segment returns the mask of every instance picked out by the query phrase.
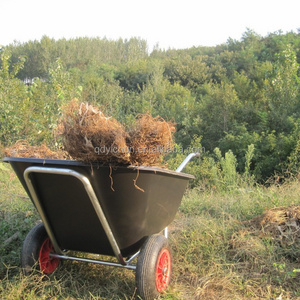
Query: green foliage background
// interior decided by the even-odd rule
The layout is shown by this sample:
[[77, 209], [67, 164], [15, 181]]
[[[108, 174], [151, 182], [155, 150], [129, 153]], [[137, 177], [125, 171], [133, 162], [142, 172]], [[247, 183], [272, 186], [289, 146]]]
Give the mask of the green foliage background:
[[[299, 87], [300, 33], [288, 33], [276, 32], [263, 37], [248, 29], [239, 41], [230, 39], [226, 43], [213, 47], [196, 47], [178, 50], [162, 50], [158, 48], [149, 53], [146, 41], [138, 38], [127, 40], [110, 40], [97, 38], [84, 38], [55, 40], [45, 36], [39, 41], [30, 41], [26, 43], [15, 43], [0, 49], [0, 140], [3, 146], [8, 146], [20, 139], [28, 139], [33, 145], [45, 142], [54, 149], [58, 144], [53, 134], [60, 112], [60, 105], [74, 97], [101, 106], [105, 113], [114, 117], [129, 127], [137, 114], [149, 112], [154, 116], [158, 115], [177, 123], [176, 144], [177, 149], [201, 149], [202, 155], [201, 160], [193, 163], [190, 171], [196, 174], [199, 183], [203, 185], [228, 186], [236, 184], [240, 177], [258, 181], [264, 181], [275, 174], [297, 174], [299, 167], [300, 135], [300, 100]], [[170, 167], [175, 168], [185, 154], [179, 152], [168, 155], [166, 159]]]

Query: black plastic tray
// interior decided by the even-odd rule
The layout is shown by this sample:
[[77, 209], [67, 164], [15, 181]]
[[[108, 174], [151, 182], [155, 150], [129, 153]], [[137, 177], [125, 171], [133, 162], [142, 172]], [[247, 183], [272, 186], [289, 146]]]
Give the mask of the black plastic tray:
[[[174, 218], [189, 180], [195, 178], [191, 175], [154, 167], [142, 167], [125, 166], [111, 167], [66, 160], [39, 159], [29, 158], [6, 157], [3, 161], [10, 163], [29, 196], [31, 197], [28, 187], [24, 179], [24, 171], [28, 168], [34, 166], [49, 168], [60, 168], [73, 170], [87, 177], [93, 188], [114, 236], [123, 256], [126, 257], [137, 252], [147, 237], [153, 234], [158, 233], [168, 226]], [[32, 173], [30, 177], [41, 206], [46, 214], [54, 235], [61, 249], [114, 256], [113, 250], [91, 202], [81, 181], [75, 177], [56, 174]]]

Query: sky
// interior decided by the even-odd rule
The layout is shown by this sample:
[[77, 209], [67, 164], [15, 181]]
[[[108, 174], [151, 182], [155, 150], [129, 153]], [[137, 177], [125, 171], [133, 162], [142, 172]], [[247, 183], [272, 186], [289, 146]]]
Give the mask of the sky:
[[213, 46], [224, 43], [230, 38], [240, 40], [243, 34], [248, 28], [263, 36], [282, 30], [284, 33], [292, 31], [296, 32], [300, 25], [300, 0], [294, 0], [205, 0], [104, 0], [53, 0], [49, 1], [37, 0], [0, 0], [0, 45], [5, 46], [15, 41], [23, 43], [32, 40], [39, 40], [45, 35], [56, 40], [61, 38], [92, 37], [106, 38], [111, 40], [126, 39], [133, 37], [138, 37], [147, 41], [150, 52], [156, 44], [161, 49], [175, 48], [180, 49], [201, 46]]

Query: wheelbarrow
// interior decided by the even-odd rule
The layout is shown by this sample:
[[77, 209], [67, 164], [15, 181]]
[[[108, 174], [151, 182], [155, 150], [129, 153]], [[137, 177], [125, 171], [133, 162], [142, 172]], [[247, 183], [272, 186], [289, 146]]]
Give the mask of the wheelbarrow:
[[[42, 221], [29, 232], [23, 244], [21, 256], [21, 266], [25, 274], [30, 274], [35, 268], [46, 274], [52, 274], [59, 265], [61, 260], [72, 260], [130, 269], [136, 272], [136, 280], [137, 294], [143, 299], [154, 299], [166, 290], [170, 282], [172, 265], [171, 251], [168, 241], [168, 233], [167, 226], [173, 221], [188, 183], [194, 176], [181, 172], [190, 159], [200, 154], [190, 153], [175, 172], [157, 167], [136, 166], [101, 166], [95, 162], [91, 164], [69, 160], [42, 159], [28, 158], [6, 157], [4, 161], [10, 163], [37, 210]], [[98, 254], [108, 258], [104, 260], [91, 259], [88, 254]], [[71, 253], [80, 252], [80, 257]], [[115, 256], [117, 260], [110, 258]]]

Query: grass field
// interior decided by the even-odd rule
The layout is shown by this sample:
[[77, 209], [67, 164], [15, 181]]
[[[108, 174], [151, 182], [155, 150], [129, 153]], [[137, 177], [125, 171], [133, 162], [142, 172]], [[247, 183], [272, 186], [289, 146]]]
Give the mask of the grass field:
[[[162, 299], [300, 299], [300, 251], [299, 224], [296, 222], [294, 227], [287, 227], [285, 232], [268, 230], [255, 226], [264, 212], [272, 208], [299, 205], [300, 186], [297, 179], [279, 186], [273, 185], [268, 188], [262, 187], [239, 187], [226, 192], [214, 191], [201, 191], [196, 188], [187, 191], [175, 220], [170, 226], [170, 241], [173, 251], [173, 278], [171, 287]], [[8, 165], [0, 164], [0, 299], [115, 299], [135, 299], [135, 275], [132, 271], [76, 262], [66, 262], [50, 277], [38, 273], [25, 278], [20, 271], [20, 252], [25, 236], [38, 220], [38, 216], [13, 172]]]

